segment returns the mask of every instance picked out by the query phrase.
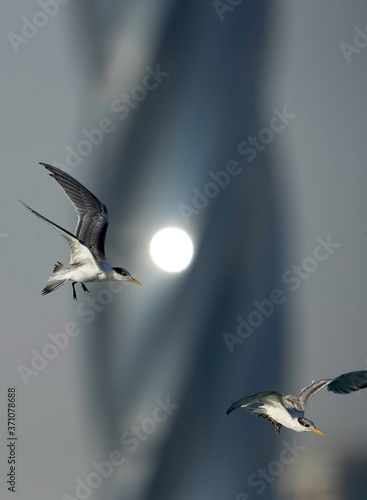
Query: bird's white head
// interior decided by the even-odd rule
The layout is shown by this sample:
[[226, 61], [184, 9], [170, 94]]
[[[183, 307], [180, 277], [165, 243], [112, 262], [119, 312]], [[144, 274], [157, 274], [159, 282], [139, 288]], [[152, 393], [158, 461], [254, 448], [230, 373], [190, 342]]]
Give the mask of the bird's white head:
[[319, 430], [316, 427], [312, 421], [306, 418], [298, 418], [298, 423], [299, 423], [301, 427], [298, 432], [302, 432], [311, 431], [323, 436], [324, 434]]
[[115, 272], [117, 276], [115, 276], [116, 281], [117, 280], [126, 281], [130, 281], [139, 285], [143, 285], [139, 281], [132, 277], [128, 271], [124, 268], [118, 267], [113, 267], [113, 269]]

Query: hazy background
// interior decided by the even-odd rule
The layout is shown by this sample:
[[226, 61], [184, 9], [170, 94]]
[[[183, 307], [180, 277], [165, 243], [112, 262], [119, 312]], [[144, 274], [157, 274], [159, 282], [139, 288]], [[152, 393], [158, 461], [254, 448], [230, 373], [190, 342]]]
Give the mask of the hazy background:
[[[239, 397], [265, 389], [295, 394], [312, 380], [367, 368], [365, 251], [367, 246], [365, 142], [367, 48], [351, 54], [349, 64], [339, 45], [344, 42], [354, 45], [355, 27], [366, 30], [367, 4], [363, 0], [243, 2], [219, 16], [212, 1], [190, 2], [167, 0], [127, 2], [69, 1], [16, 53], [7, 37], [10, 32], [20, 35], [24, 21], [42, 9], [36, 1], [19, 1], [1, 7], [1, 148], [3, 161], [0, 232], [2, 322], [0, 428], [2, 439], [1, 470], [6, 471], [6, 392], [9, 385], [18, 385], [18, 481], [16, 499], [76, 498], [76, 478], [83, 480], [116, 449], [127, 458], [88, 498], [140, 500], [283, 498], [309, 499], [362, 499], [365, 495], [366, 444], [365, 419], [367, 393], [339, 397], [323, 391], [310, 404], [306, 413], [326, 435], [298, 435], [284, 428], [278, 437], [270, 423], [239, 411], [226, 417], [227, 407]], [[73, 302], [70, 283], [46, 298], [39, 295], [56, 261], [67, 262], [68, 247], [56, 232], [24, 210], [18, 199], [71, 231], [77, 222], [71, 205], [38, 161], [67, 166], [67, 146], [76, 148], [84, 129], [91, 130], [106, 116], [117, 128], [70, 172], [108, 205], [112, 223], [107, 238], [107, 255], [112, 265], [124, 265], [145, 287], [127, 286], [88, 325], [76, 308], [88, 298], [77, 286], [78, 302]], [[149, 242], [156, 231], [170, 224], [184, 228], [192, 237], [196, 251], [192, 265], [183, 273], [169, 274], [156, 268], [149, 255]], [[254, 308], [252, 301], [266, 299], [275, 287], [286, 291], [287, 301], [231, 354], [222, 338], [224, 332], [235, 334], [237, 315], [246, 318]], [[187, 225], [179, 210], [179, 203], [192, 204], [193, 188], [201, 190], [210, 179], [209, 172], [223, 170], [230, 159], [238, 160], [244, 171]], [[69, 321], [75, 321], [82, 331], [26, 386], [17, 371], [20, 364], [31, 366], [32, 348], [40, 352], [50, 340], [47, 334], [61, 332]], [[249, 165], [237, 152], [238, 144], [268, 125], [275, 109], [285, 107], [296, 116]], [[112, 101], [141, 83], [146, 66], [155, 67], [170, 73], [121, 123], [110, 108]], [[281, 280], [283, 272], [313, 255], [317, 239], [329, 236], [341, 246], [292, 293]], [[152, 415], [158, 399], [167, 399], [180, 406], [132, 454], [120, 440], [122, 434]], [[274, 463], [294, 440], [305, 449], [291, 463], [278, 470]], [[258, 469], [267, 469], [270, 478], [263, 493], [247, 482]], [[88, 285], [93, 299], [106, 285]], [[3, 471], [0, 497], [9, 496]]]

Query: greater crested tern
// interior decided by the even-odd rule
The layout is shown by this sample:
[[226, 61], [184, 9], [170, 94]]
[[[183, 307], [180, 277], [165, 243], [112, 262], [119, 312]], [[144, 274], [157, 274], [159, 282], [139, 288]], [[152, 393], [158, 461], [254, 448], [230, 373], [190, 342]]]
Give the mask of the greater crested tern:
[[[321, 435], [325, 435], [318, 429], [317, 429], [312, 421], [304, 417], [304, 411], [311, 397], [315, 395], [319, 390], [326, 386], [328, 390], [336, 394], [347, 394], [367, 387], [367, 370], [344, 373], [333, 379], [323, 379], [313, 382], [302, 390], [299, 396], [285, 395], [281, 393], [272, 391], [266, 392], [258, 392], [242, 398], [233, 403], [227, 411], [227, 415], [236, 409], [241, 407], [257, 416], [269, 419], [275, 425], [275, 429], [279, 435], [282, 425], [297, 432], [304, 432], [311, 431]], [[251, 408], [247, 406], [257, 402], [263, 405]]]
[[70, 248], [70, 262], [68, 266], [59, 262], [54, 266], [53, 275], [49, 278], [43, 291], [42, 296], [52, 292], [61, 286], [68, 280], [72, 280], [73, 297], [76, 301], [75, 283], [79, 282], [85, 292], [89, 292], [83, 282], [128, 281], [141, 285], [141, 283], [131, 276], [129, 272], [123, 267], [112, 267], [107, 261], [104, 248], [106, 234], [110, 219], [107, 208], [87, 189], [70, 175], [51, 165], [44, 163], [40, 163], [49, 171], [51, 176], [57, 181], [76, 210], [78, 218], [75, 235], [49, 220], [22, 202], [25, 207], [35, 215], [49, 224], [65, 238]]

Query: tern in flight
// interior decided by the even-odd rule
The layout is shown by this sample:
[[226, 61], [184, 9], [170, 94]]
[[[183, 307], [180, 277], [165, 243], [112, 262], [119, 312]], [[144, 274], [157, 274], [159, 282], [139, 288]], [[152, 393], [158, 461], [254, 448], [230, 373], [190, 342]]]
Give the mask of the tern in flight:
[[61, 286], [68, 280], [72, 280], [73, 297], [76, 301], [75, 283], [79, 282], [85, 292], [89, 291], [83, 282], [128, 281], [141, 285], [124, 267], [113, 267], [107, 262], [104, 249], [105, 237], [110, 219], [106, 206], [99, 201], [95, 196], [80, 183], [68, 174], [53, 166], [45, 163], [40, 163], [49, 171], [51, 176], [57, 181], [76, 210], [78, 217], [77, 226], [74, 235], [41, 215], [22, 202], [32, 213], [49, 224], [65, 238], [70, 248], [70, 262], [68, 266], [59, 262], [54, 266], [53, 275], [49, 278], [43, 291], [42, 296], [52, 292]]
[[[321, 389], [326, 386], [328, 390], [336, 394], [347, 394], [367, 387], [367, 370], [345, 373], [334, 379], [323, 379], [313, 382], [302, 390], [298, 397], [290, 395], [284, 395], [280, 393], [271, 391], [267, 392], [258, 392], [242, 398], [232, 404], [227, 411], [227, 415], [234, 410], [241, 407], [259, 417], [263, 417], [269, 419], [275, 426], [275, 430], [279, 435], [282, 425], [297, 432], [304, 432], [311, 431], [321, 435], [325, 435], [321, 431], [317, 429], [312, 421], [304, 417], [304, 412], [309, 400], [313, 396]], [[248, 406], [256, 402], [261, 403], [261, 406], [253, 407]]]

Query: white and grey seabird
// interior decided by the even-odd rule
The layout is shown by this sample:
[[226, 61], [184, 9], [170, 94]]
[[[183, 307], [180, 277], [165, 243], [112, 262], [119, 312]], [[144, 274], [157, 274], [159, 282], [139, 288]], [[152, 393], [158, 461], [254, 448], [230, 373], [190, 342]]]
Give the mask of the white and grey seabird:
[[48, 280], [41, 294], [45, 295], [55, 290], [61, 286], [68, 280], [72, 280], [73, 297], [76, 301], [75, 283], [79, 282], [85, 292], [89, 292], [83, 282], [128, 281], [141, 285], [124, 267], [112, 267], [107, 261], [104, 248], [106, 233], [110, 219], [106, 206], [99, 201], [92, 193], [70, 175], [51, 165], [44, 163], [39, 163], [49, 170], [51, 176], [57, 181], [76, 210], [78, 218], [75, 235], [64, 229], [38, 213], [22, 202], [31, 212], [49, 224], [65, 238], [70, 248], [70, 262], [68, 266], [58, 262], [54, 267], [53, 274]]
[[[333, 379], [323, 379], [313, 382], [302, 390], [298, 397], [290, 395], [284, 395], [278, 392], [258, 392], [242, 398], [231, 405], [227, 412], [227, 414], [238, 408], [243, 408], [257, 416], [269, 419], [275, 425], [275, 429], [279, 434], [282, 425], [297, 432], [304, 432], [311, 431], [323, 435], [321, 431], [317, 429], [312, 421], [304, 417], [304, 412], [309, 400], [313, 396], [321, 389], [326, 386], [328, 390], [336, 394], [347, 394], [367, 387], [367, 370], [344, 373]], [[253, 407], [248, 406], [256, 402], [261, 403], [261, 406]]]

